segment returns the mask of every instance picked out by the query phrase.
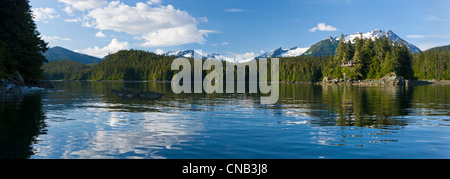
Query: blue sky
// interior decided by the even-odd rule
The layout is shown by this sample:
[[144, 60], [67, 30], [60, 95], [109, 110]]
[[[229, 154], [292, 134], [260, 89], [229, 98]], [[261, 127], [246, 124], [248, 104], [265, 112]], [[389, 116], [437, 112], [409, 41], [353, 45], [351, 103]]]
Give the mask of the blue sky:
[[100, 57], [122, 49], [138, 49], [156, 52], [163, 52], [189, 49], [200, 50], [207, 53], [217, 52], [229, 57], [243, 57], [252, 56], [278, 48], [308, 47], [330, 36], [338, 36], [342, 34], [353, 34], [357, 32], [367, 32], [376, 29], [391, 30], [405, 40], [414, 44], [423, 50], [437, 46], [450, 44], [450, 0], [444, 0], [336, 0], [125, 0], [116, 1], [106, 0], [30, 0], [34, 12], [38, 30], [51, 47], [60, 46], [76, 51]]

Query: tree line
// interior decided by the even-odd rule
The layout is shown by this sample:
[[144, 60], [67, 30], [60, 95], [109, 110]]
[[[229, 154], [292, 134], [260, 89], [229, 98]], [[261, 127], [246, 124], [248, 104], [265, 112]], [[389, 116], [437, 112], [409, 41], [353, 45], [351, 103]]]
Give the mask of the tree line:
[[[93, 64], [87, 65], [67, 60], [54, 61], [43, 66], [44, 74], [48, 79], [57, 80], [140, 80], [163, 81], [170, 81], [176, 72], [171, 70], [172, 61], [177, 57], [173, 57], [158, 55], [153, 53], [140, 50], [123, 50], [108, 56], [104, 61], [97, 65]], [[313, 57], [299, 56], [301, 57], [280, 58], [280, 80], [290, 82], [317, 81], [321, 80], [323, 68], [325, 67], [331, 56], [323, 57]], [[226, 62], [222, 60], [223, 72], [225, 80], [226, 68]], [[189, 59], [191, 63], [191, 68], [195, 67], [193, 59]], [[248, 79], [249, 67], [246, 67], [246, 79]], [[211, 70], [202, 72], [204, 78]], [[235, 70], [235, 78], [238, 77]], [[270, 65], [268, 65], [269, 69], [270, 71]]]
[[[321, 81], [323, 77], [340, 78], [350, 78], [355, 80], [378, 79], [392, 72], [407, 79], [411, 79], [428, 80], [432, 79], [441, 80], [450, 80], [450, 71], [449, 67], [450, 52], [446, 50], [434, 50], [413, 54], [409, 51], [407, 46], [403, 43], [392, 42], [387, 38], [377, 38], [373, 39], [356, 38], [353, 42], [341, 40], [336, 50], [336, 54], [322, 57], [318, 57], [304, 56], [280, 58], [280, 81], [289, 82], [308, 82]], [[177, 57], [164, 56], [145, 51], [144, 50], [123, 50], [108, 56], [104, 61], [97, 65], [86, 65], [78, 63], [72, 63], [67, 61], [51, 62], [44, 67], [46, 78], [56, 80], [135, 80], [170, 81], [176, 72], [171, 70], [172, 61]], [[203, 77], [211, 71], [203, 71]], [[223, 60], [224, 74], [225, 74], [226, 66]], [[191, 67], [193, 67], [193, 59], [190, 59]], [[351, 65], [346, 66], [342, 64], [350, 62]], [[249, 70], [247, 66], [247, 75]]]
[[450, 46], [446, 46], [446, 50], [438, 49], [431, 49], [413, 56], [413, 63], [414, 77], [418, 79], [429, 80], [450, 80]]
[[87, 65], [80, 63], [68, 60], [60, 60], [49, 63], [43, 66], [44, 74], [45, 75], [47, 79], [58, 80], [87, 80], [91, 74], [92, 72], [92, 66], [97, 65], [95, 64], [91, 64]]
[[105, 60], [92, 69], [92, 73], [88, 76], [87, 80], [171, 80], [173, 76], [174, 71], [171, 71], [171, 63], [176, 57], [172, 57], [159, 55], [153, 53], [140, 50], [135, 50], [123, 50], [118, 52], [114, 54], [109, 55]]

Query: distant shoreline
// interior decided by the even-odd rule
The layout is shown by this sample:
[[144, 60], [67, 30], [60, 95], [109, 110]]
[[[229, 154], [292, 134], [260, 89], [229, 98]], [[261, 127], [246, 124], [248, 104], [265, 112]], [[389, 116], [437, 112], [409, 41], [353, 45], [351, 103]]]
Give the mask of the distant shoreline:
[[[376, 83], [372, 83], [367, 82], [373, 80], [365, 80], [363, 81], [357, 82], [357, 81], [345, 83], [335, 84], [326, 84], [321, 81], [314, 81], [316, 82], [307, 81], [303, 82], [299, 81], [280, 81], [280, 84], [303, 84], [320, 85], [341, 86], [394, 86], [392, 85]], [[54, 82], [68, 81], [89, 82], [128, 82], [132, 83], [147, 82], [168, 83], [172, 82], [168, 80], [49, 80], [47, 81]], [[450, 84], [450, 80], [410, 80], [407, 86], [429, 85], [436, 84]], [[398, 85], [393, 85], [396, 86], [400, 86]]]
[[378, 80], [364, 80], [362, 81], [357, 81], [347, 82], [335, 84], [328, 83], [322, 82], [316, 82], [312, 84], [315, 84], [320, 85], [339, 86], [421, 86], [425, 85], [444, 84], [450, 84], [450, 80], [440, 80], [442, 81], [434, 80], [407, 80], [407, 82], [403, 84], [395, 84], [383, 83]]
[[169, 83], [172, 81], [166, 80], [49, 80], [47, 81], [54, 82], [58, 82], [69, 81], [86, 82], [154, 82], [165, 83]]

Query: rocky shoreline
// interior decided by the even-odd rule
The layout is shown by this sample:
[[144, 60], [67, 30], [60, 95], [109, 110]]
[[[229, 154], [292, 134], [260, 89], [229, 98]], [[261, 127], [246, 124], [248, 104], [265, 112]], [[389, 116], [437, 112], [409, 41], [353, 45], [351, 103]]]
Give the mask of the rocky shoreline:
[[53, 91], [54, 87], [51, 82], [47, 80], [43, 80], [35, 82], [25, 82], [25, 81], [22, 77], [19, 72], [15, 72], [17, 73], [14, 75], [6, 75], [5, 73], [5, 79], [0, 79], [0, 96], [19, 96], [24, 94], [31, 93], [49, 91]]
[[111, 93], [112, 93], [119, 97], [124, 98], [131, 99], [150, 100], [158, 100], [160, 99], [165, 95], [160, 93], [154, 92], [145, 92], [134, 89], [122, 89], [120, 90], [112, 90]]
[[4, 80], [0, 80], [0, 95], [4, 96], [5, 95], [18, 96], [24, 94], [30, 93], [39, 92], [53, 91], [54, 89], [53, 85], [50, 82], [46, 81], [42, 81], [35, 84], [30, 85], [26, 84], [22, 84], [12, 83]]
[[373, 80], [354, 80], [347, 78], [332, 79], [328, 77], [324, 77], [322, 81], [323, 82], [318, 82], [318, 84], [325, 85], [347, 85], [368, 86], [415, 86], [420, 85], [441, 84], [450, 84], [450, 81], [429, 81], [411, 80], [407, 80], [402, 77], [401, 77], [394, 73], [391, 73], [379, 79]]

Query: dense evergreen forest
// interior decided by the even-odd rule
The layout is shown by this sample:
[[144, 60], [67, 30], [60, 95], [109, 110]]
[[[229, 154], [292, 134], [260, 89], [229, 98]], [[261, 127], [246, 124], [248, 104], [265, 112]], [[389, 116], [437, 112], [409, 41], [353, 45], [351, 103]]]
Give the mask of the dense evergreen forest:
[[45, 65], [44, 66], [43, 68], [47, 79], [66, 80], [87, 80], [91, 74], [92, 70], [92, 66], [96, 65], [97, 64], [88, 65], [68, 60], [58, 60]]
[[427, 52], [435, 52], [433, 51], [440, 52], [446, 52], [450, 51], [450, 45], [446, 45], [448, 46], [443, 46], [431, 48], [432, 49], [427, 50]]
[[158, 55], [153, 53], [139, 50], [123, 50], [113, 54], [109, 55], [105, 60], [98, 65], [92, 69], [92, 73], [88, 78], [88, 80], [171, 80], [174, 72], [171, 69], [171, 64], [175, 57], [171, 57]]
[[431, 49], [413, 56], [413, 66], [414, 74], [415, 78], [419, 79], [428, 80], [450, 80], [450, 49], [447, 45], [447, 50], [439, 49]]
[[297, 57], [280, 58], [280, 81], [289, 82], [311, 82], [320, 81], [323, 77], [323, 72], [326, 68], [328, 63], [332, 61], [333, 56], [318, 57], [302, 56]]
[[170, 70], [171, 62], [176, 58], [172, 57], [163, 56], [152, 53], [139, 50], [123, 50], [108, 56], [104, 61], [99, 64], [84, 64], [75, 62], [68, 60], [64, 60], [54, 61], [44, 65], [44, 74], [48, 79], [57, 80], [171, 80], [174, 73]]
[[[355, 80], [376, 79], [380, 78], [389, 73], [393, 72], [407, 79], [413, 79], [414, 75], [412, 68], [412, 54], [404, 43], [400, 44], [396, 42], [392, 43], [389, 39], [385, 38], [366, 39], [361, 37], [362, 38], [356, 38], [353, 43], [350, 42], [340, 41], [332, 62], [328, 64], [327, 68], [324, 72], [324, 76], [335, 78], [350, 78]], [[342, 34], [341, 39], [345, 38]]]
[[[67, 60], [55, 61], [44, 65], [45, 75], [48, 79], [57, 80], [151, 80], [155, 81], [170, 80], [176, 72], [171, 70], [171, 65], [175, 57], [162, 56], [149, 52], [138, 50], [123, 50], [111, 55], [110, 55], [102, 62], [95, 67]], [[308, 81], [317, 81], [321, 79], [323, 70], [331, 56], [323, 57], [309, 57], [302, 56], [298, 57], [284, 58], [280, 59], [280, 80], [293, 82]], [[222, 62], [224, 69], [224, 76], [226, 72], [225, 62]], [[191, 67], [193, 68], [193, 62], [191, 58]], [[207, 72], [203, 72], [204, 77]]]
[[[432, 80], [450, 80], [450, 51], [445, 47], [432, 49], [418, 54], [412, 54], [408, 49], [404, 43], [400, 44], [393, 42], [386, 38], [378, 38], [373, 40], [361, 38], [357, 38], [353, 43], [350, 42], [340, 41], [336, 50], [336, 54], [322, 57], [303, 56], [284, 58], [280, 58], [280, 81], [289, 82], [302, 82], [321, 81], [323, 77], [340, 78], [351, 78], [355, 80], [378, 79], [385, 75], [393, 72], [407, 79]], [[171, 63], [176, 57], [161, 56], [153, 53], [139, 50], [123, 50], [108, 56], [104, 61], [97, 65], [93, 64], [87, 65], [66, 60], [51, 62], [44, 67], [46, 77], [55, 80], [155, 80], [153, 81], [163, 80], [170, 81], [176, 72], [171, 70]], [[191, 67], [193, 68], [193, 62], [191, 58]], [[224, 67], [226, 67], [225, 62], [222, 62]], [[204, 71], [203, 76], [208, 72]]]
[[43, 54], [44, 52], [48, 50], [47, 44], [41, 39], [35, 23], [34, 23], [31, 8], [28, 0], [2, 0], [0, 8], [0, 79], [6, 79], [16, 81], [15, 79], [19, 79], [23, 78], [24, 82], [29, 83], [35, 82], [41, 80], [43, 71], [41, 67], [47, 61]]

